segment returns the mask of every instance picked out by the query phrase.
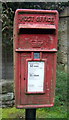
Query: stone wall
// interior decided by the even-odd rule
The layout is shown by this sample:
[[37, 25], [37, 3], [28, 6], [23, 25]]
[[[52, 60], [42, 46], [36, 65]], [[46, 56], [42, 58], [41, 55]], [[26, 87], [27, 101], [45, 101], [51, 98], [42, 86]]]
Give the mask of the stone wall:
[[[9, 50], [7, 54], [6, 51], [3, 50], [3, 54], [2, 58], [3, 56], [2, 63], [3, 61], [2, 66], [2, 79], [4, 79], [0, 82], [0, 86], [2, 86], [2, 93], [1, 97], [2, 101], [2, 105], [3, 107], [12, 106], [14, 105], [14, 88], [13, 73], [13, 57], [11, 53], [9, 53]], [[58, 50], [59, 48], [58, 53], [58, 64], [62, 64], [64, 67], [66, 72], [67, 70], [67, 53], [68, 55], [67, 50], [67, 45], [69, 45], [69, 42], [67, 40], [68, 34], [69, 36], [68, 26], [69, 14], [68, 12], [69, 8], [67, 8], [60, 14], [59, 19], [59, 35]]]
[[[67, 63], [67, 46], [68, 44], [67, 37], [69, 33], [68, 28], [69, 13], [69, 11], [68, 13], [69, 8], [64, 8], [66, 9], [62, 12], [61, 13], [59, 16], [59, 41], [58, 45], [59, 49], [58, 54], [58, 63], [61, 64], [66, 65]], [[2, 60], [2, 79], [12, 79], [13, 81], [13, 59], [12, 52], [11, 54], [8, 50], [7, 52], [5, 47], [2, 52], [3, 53]]]
[[2, 93], [0, 97], [2, 101], [2, 105], [3, 109], [5, 107], [12, 107], [14, 104], [14, 84], [12, 80], [7, 80], [3, 79], [5, 80], [2, 79], [2, 83], [1, 81], [0, 86], [2, 85]]
[[61, 13], [59, 16], [59, 52], [58, 50], [59, 53], [58, 58], [58, 62], [64, 66], [65, 71], [67, 71], [67, 58], [68, 50], [67, 52], [68, 48], [67, 46], [68, 42], [68, 33], [69, 35], [68, 26], [69, 14], [68, 10], [69, 12], [69, 8], [64, 8], [66, 9], [62, 12]]

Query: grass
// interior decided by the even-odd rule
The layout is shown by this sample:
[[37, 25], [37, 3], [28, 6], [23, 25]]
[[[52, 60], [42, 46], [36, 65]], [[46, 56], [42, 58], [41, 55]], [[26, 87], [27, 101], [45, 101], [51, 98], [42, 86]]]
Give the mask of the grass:
[[[37, 109], [36, 114], [37, 112], [36, 117], [37, 118], [67, 118], [67, 108], [64, 106], [55, 106], [51, 108], [41, 108]], [[8, 120], [11, 118], [11, 120], [13, 120], [13, 118], [25, 118], [25, 109], [17, 109], [14, 107], [12, 108], [4, 108], [2, 111], [2, 118], [6, 118]]]
[[2, 108], [0, 108], [0, 120], [2, 119]]
[[[64, 72], [62, 67], [60, 66], [59, 65], [57, 69], [57, 73], [56, 88], [55, 103], [54, 107], [48, 108], [41, 108], [37, 109], [36, 114], [37, 112], [36, 117], [37, 118], [58, 118], [56, 119], [61, 118], [67, 118], [67, 73]], [[3, 118], [7, 118], [5, 119], [10, 120], [11, 117], [11, 120], [13, 120], [14, 117], [15, 119], [16, 120], [18, 117], [19, 119], [20, 120], [22, 117], [22, 119], [25, 118], [25, 109], [17, 109], [14, 107], [12, 108], [3, 108], [2, 110], [2, 120], [3, 120]], [[1, 112], [1, 108], [0, 110]]]
[[12, 120], [12, 118], [24, 118], [25, 116], [24, 112], [25, 114], [25, 110], [23, 109], [17, 109], [14, 107], [12, 108], [6, 108], [2, 109], [2, 118], [7, 118], [7, 120], [9, 120], [10, 117], [11, 119]]
[[[38, 109], [37, 112], [37, 118], [67, 118], [67, 114], [65, 110], [67, 109], [63, 106], [56, 106], [58, 107], [55, 106], [51, 108], [44, 108], [46, 109], [43, 108], [42, 110]], [[64, 113], [64, 111], [65, 111], [65, 112]]]
[[55, 102], [56, 100], [56, 105], [60, 105], [67, 104], [67, 73], [65, 73], [62, 66], [58, 66], [57, 69], [57, 73], [56, 86], [56, 97], [55, 100], [56, 98]]

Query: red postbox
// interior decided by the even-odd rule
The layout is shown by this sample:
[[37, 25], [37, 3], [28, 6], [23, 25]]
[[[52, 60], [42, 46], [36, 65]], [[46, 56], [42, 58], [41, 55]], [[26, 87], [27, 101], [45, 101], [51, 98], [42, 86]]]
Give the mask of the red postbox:
[[24, 9], [17, 9], [15, 13], [14, 24], [14, 70], [15, 88], [15, 103], [17, 108], [35, 108], [46, 107], [50, 107], [54, 105], [55, 92], [56, 74], [56, 55], [57, 49], [58, 31], [58, 12], [55, 10], [42, 10]]

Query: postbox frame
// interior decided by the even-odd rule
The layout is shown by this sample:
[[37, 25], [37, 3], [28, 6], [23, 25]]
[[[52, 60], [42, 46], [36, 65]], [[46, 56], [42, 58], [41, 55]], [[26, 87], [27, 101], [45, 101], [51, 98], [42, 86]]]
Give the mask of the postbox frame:
[[[46, 64], [46, 60], [45, 59], [39, 60], [41, 59], [27, 59], [26, 62], [26, 66], [27, 64], [26, 69], [27, 70], [26, 73], [27, 78], [25, 79], [27, 79], [26, 82], [26, 91], [28, 88], [28, 62], [44, 62], [44, 81], [45, 83], [45, 77], [46, 73], [45, 75], [46, 69], [45, 71], [46, 67], [45, 68]], [[45, 86], [44, 88], [44, 83], [43, 84], [43, 92], [26, 92], [26, 94], [44, 94], [45, 92], [44, 90]]]
[[[18, 36], [19, 30], [20, 28], [24, 28], [27, 29], [27, 27], [23, 25], [24, 26], [19, 25], [21, 26], [18, 26], [18, 19], [17, 19], [19, 11], [20, 12], [22, 12], [22, 14], [25, 13], [31, 13], [29, 14], [33, 13], [38, 14], [36, 13], [41, 14], [43, 13], [44, 15], [45, 13], [48, 14], [48, 13], [51, 14], [56, 14], [56, 22], [55, 20], [56, 27], [53, 25], [49, 25], [43, 26], [45, 25], [41, 26], [42, 25], [38, 26], [37, 24], [36, 28], [39, 29], [54, 29], [56, 31], [56, 35], [55, 39], [59, 38], [58, 37], [58, 12], [55, 10], [37, 10], [33, 9], [35, 10], [31, 9], [17, 9], [15, 13], [14, 26], [14, 70], [15, 68], [14, 72], [15, 88], [15, 98], [16, 102], [15, 103], [17, 108], [35, 108], [48, 107], [52, 107], [54, 104], [54, 102], [53, 102], [49, 104], [37, 104], [39, 105], [35, 104], [36, 105], [32, 104], [34, 105], [30, 104], [31, 105], [27, 104], [23, 105], [21, 103], [21, 98], [22, 100], [20, 93], [21, 95], [21, 81], [20, 83], [21, 79], [21, 75], [20, 77], [21, 71], [21, 67], [20, 69], [21, 63], [21, 59], [20, 61], [21, 57], [21, 53], [27, 52], [31, 52], [32, 54], [32, 58], [29, 59], [28, 57], [26, 60], [26, 78], [28, 75], [28, 70], [27, 72], [28, 66], [28, 61], [44, 61], [44, 82], [46, 81], [45, 78], [46, 70], [47, 68], [46, 63], [47, 65], [46, 61], [47, 63], [46, 59], [42, 58], [42, 52], [45, 53], [43, 52], [50, 53], [54, 53], [54, 68], [53, 66], [54, 71], [56, 71], [56, 60], [57, 44], [57, 39], [55, 43], [56, 45], [55, 44], [56, 48], [54, 49], [40, 49], [42, 48], [36, 49], [18, 49], [18, 45], [17, 44], [18, 40]], [[33, 52], [40, 52], [40, 59], [33, 59]], [[34, 93], [30, 93], [24, 92], [27, 94], [32, 94], [30, 95], [39, 94], [44, 94], [45, 92], [44, 90], [42, 93], [40, 92], [41, 93], [37, 92], [39, 93], [32, 92]], [[54, 86], [56, 85], [56, 81], [53, 82]], [[54, 78], [55, 80], [56, 78], [56, 74], [55, 72]], [[29, 80], [26, 80], [26, 90], [27, 88], [27, 81]], [[32, 28], [32, 26], [31, 26], [29, 27], [28, 25], [28, 29], [30, 29], [30, 27]], [[35, 29], [35, 27], [34, 25], [33, 29]], [[18, 73], [18, 75], [15, 74]]]

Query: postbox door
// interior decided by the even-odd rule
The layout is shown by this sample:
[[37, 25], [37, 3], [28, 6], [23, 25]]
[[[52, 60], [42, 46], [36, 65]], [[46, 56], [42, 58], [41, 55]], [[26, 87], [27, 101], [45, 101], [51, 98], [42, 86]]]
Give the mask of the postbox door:
[[[49, 54], [47, 53], [42, 53], [42, 56], [43, 60], [39, 60], [39, 58], [36, 62], [36, 59], [32, 60], [32, 53], [30, 52], [24, 52], [26, 53], [21, 53], [20, 56], [21, 63], [20, 67], [21, 71], [20, 88], [20, 104], [23, 105], [28, 104], [26, 105], [33, 104], [31, 105], [35, 104], [33, 105], [40, 104], [38, 105], [43, 104], [43, 105], [46, 104], [52, 104], [52, 103], [54, 99], [54, 95], [55, 81], [54, 81], [55, 77], [55, 65], [56, 53], [55, 55], [50, 53]], [[27, 71], [31, 68], [28, 68], [28, 64], [33, 63], [31, 62], [35, 62], [33, 64], [37, 62], [40, 63], [41, 61], [43, 65], [44, 63], [44, 73], [43, 71], [44, 76], [41, 76], [45, 78], [44, 79], [42, 84], [43, 90], [40, 86], [40, 90], [37, 90], [39, 89], [39, 85], [41, 85], [41, 84], [37, 82], [40, 82], [42, 81], [37, 79], [39, 78], [37, 77], [36, 76], [37, 80], [38, 81], [35, 83], [35, 81], [33, 81], [36, 80], [33, 76], [32, 79], [33, 77], [32, 81], [29, 77], [28, 79], [28, 72], [30, 71]], [[28, 85], [32, 85], [33, 85], [33, 87], [32, 91], [31, 89], [32, 87], [30, 89]], [[30, 79], [32, 83], [30, 84]], [[38, 85], [36, 84], [37, 83], [38, 83]], [[33, 89], [35, 88], [37, 89]], [[53, 83], [54, 82], [54, 85]], [[34, 86], [35, 85], [37, 86], [35, 86]]]

